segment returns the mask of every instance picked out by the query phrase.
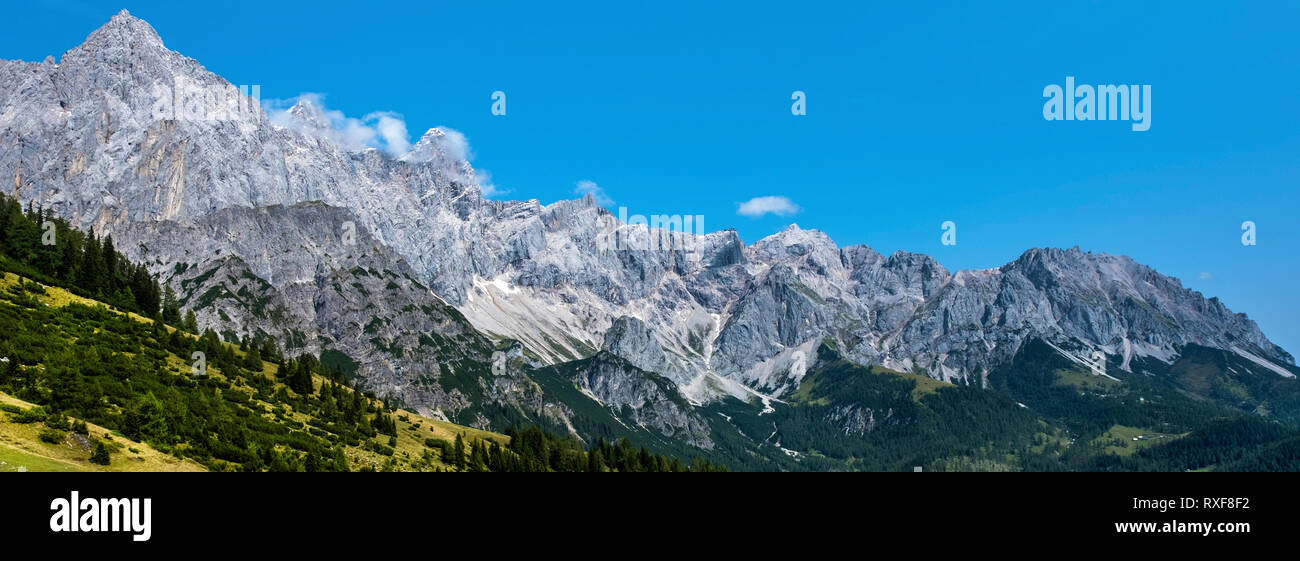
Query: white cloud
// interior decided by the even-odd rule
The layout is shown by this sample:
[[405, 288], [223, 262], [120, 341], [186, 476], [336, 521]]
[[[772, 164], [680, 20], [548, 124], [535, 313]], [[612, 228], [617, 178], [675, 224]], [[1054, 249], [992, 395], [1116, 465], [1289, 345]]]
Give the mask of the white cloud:
[[364, 119], [368, 121], [372, 119], [376, 120], [375, 129], [390, 154], [399, 155], [406, 153], [410, 147], [409, 135], [407, 129], [406, 124], [400, 115], [389, 112], [370, 113]]
[[483, 198], [490, 198], [503, 195], [508, 194], [511, 190], [498, 187], [492, 183], [490, 171], [475, 169], [475, 179], [480, 188]]
[[759, 196], [740, 204], [737, 211], [738, 215], [756, 218], [771, 214], [778, 216], [789, 216], [800, 212], [801, 208], [785, 196]]
[[582, 180], [577, 182], [576, 186], [572, 192], [582, 197], [591, 195], [598, 206], [607, 207], [613, 204], [614, 202], [597, 183], [589, 180]]
[[[272, 124], [333, 141], [350, 151], [358, 151], [368, 148], [380, 149], [396, 157], [405, 153], [411, 148], [406, 124], [403, 117], [398, 113], [386, 111], [372, 112], [361, 118], [348, 117], [341, 111], [328, 109], [324, 103], [324, 96], [316, 93], [305, 93], [293, 98], [283, 100], [273, 99], [263, 100], [262, 104]], [[303, 111], [301, 117], [289, 111], [300, 102], [315, 109]]]
[[445, 127], [438, 127], [436, 128], [444, 134], [443, 141], [443, 145], [446, 149], [448, 154], [458, 160], [470, 161], [474, 158], [468, 142], [464, 134], [457, 130]]
[[1208, 280], [1213, 278], [1212, 274], [1208, 272], [1199, 272], [1198, 274], [1198, 278], [1202, 280]]

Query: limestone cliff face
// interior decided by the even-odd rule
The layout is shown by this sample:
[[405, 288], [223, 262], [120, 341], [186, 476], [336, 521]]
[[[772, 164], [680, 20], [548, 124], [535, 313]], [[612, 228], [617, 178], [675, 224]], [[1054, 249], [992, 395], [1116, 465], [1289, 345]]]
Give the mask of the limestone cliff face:
[[307, 352], [318, 355], [327, 348], [346, 352], [357, 364], [371, 387], [415, 405], [455, 411], [466, 404], [464, 397], [432, 383], [444, 369], [473, 368], [484, 371], [490, 359], [490, 343], [459, 314], [416, 278], [416, 273], [391, 250], [375, 241], [364, 227], [352, 227], [357, 218], [348, 210], [317, 203], [301, 203], [291, 206], [231, 207], [191, 220], [130, 223], [118, 230], [122, 238], [135, 241], [120, 246], [122, 251], [149, 264], [162, 281], [175, 288], [182, 306], [196, 311], [200, 325], [241, 337], [272, 335], [283, 342], [291, 353]]

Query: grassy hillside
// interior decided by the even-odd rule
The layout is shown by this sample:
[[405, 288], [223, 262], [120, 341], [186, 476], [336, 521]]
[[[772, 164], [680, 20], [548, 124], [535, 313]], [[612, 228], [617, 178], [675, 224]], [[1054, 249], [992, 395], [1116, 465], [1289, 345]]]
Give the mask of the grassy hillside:
[[[38, 406], [0, 392], [0, 408], [6, 412], [0, 415], [0, 472], [30, 471], [53, 471], [57, 472], [96, 471], [124, 472], [205, 471], [204, 467], [191, 460], [182, 459], [159, 452], [147, 444], [131, 442], [98, 425], [87, 423], [88, 434], [48, 427], [44, 422], [18, 422], [35, 417], [31, 414]], [[89, 461], [98, 441], [104, 442], [112, 451], [109, 465], [99, 465]], [[42, 432], [54, 441], [49, 442], [41, 438]]]
[[[35, 281], [5, 272], [0, 287], [0, 348], [5, 354], [0, 381], [20, 396], [0, 392], [6, 412], [0, 426], [0, 468], [47, 470], [167, 471], [181, 469], [234, 470], [248, 468], [305, 468], [312, 454], [315, 462], [342, 460], [348, 470], [454, 470], [442, 452], [460, 436], [471, 448], [475, 442], [509, 444], [506, 436], [426, 418], [410, 411], [389, 409], [377, 399], [315, 372], [311, 376], [311, 393], [302, 396], [290, 389], [280, 371], [286, 363], [266, 359], [256, 371], [245, 368], [249, 352], [222, 342], [218, 353], [208, 352], [205, 376], [193, 377], [193, 362], [184, 349], [204, 347], [200, 337]], [[199, 410], [219, 409], [230, 417], [204, 415], [216, 424], [212, 443], [173, 434], [134, 441], [122, 434], [127, 412], [156, 397], [170, 406], [189, 408], [192, 415], [164, 410], [161, 417], [198, 417]], [[113, 402], [78, 420], [87, 421], [88, 436], [62, 430], [64, 439], [57, 443], [42, 442], [38, 435], [49, 423], [33, 418], [51, 410], [76, 410], [87, 397]], [[247, 448], [249, 432], [270, 436], [268, 450], [285, 464], [275, 466], [222, 449], [228, 436]], [[368, 427], [350, 431], [326, 420], [320, 412], [345, 399], [360, 404], [356, 417]], [[87, 462], [97, 442], [108, 444], [111, 460], [107, 468]], [[381, 418], [392, 424], [381, 432], [369, 427]], [[91, 421], [106, 420], [108, 428]], [[230, 360], [218, 360], [226, 352]]]

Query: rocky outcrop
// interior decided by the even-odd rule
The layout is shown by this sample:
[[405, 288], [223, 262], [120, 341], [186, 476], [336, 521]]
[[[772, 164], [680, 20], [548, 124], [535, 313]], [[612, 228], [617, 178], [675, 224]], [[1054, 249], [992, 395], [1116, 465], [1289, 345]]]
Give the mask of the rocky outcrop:
[[616, 410], [625, 409], [626, 415], [638, 425], [655, 429], [666, 437], [706, 450], [713, 449], [709, 426], [680, 395], [676, 388], [668, 381], [652, 373], [642, 371], [623, 359], [604, 351], [585, 361], [575, 378], [578, 386], [593, 396], [601, 403]]

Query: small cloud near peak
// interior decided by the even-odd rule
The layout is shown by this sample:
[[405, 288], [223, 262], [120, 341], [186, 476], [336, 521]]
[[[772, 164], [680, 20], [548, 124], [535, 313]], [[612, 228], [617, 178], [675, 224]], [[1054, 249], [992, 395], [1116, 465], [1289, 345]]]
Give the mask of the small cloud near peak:
[[790, 216], [799, 213], [802, 209], [788, 198], [783, 196], [759, 196], [739, 204], [737, 211], [738, 215], [757, 218], [770, 214], [778, 216]]
[[597, 205], [603, 207], [607, 207], [615, 203], [596, 182], [588, 180], [579, 180], [572, 193], [584, 198], [590, 196]]

